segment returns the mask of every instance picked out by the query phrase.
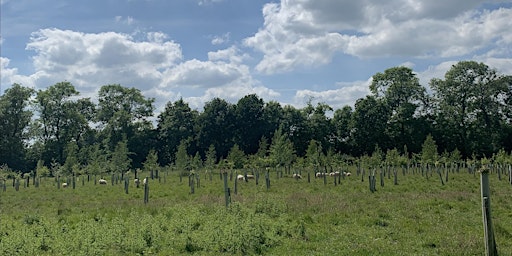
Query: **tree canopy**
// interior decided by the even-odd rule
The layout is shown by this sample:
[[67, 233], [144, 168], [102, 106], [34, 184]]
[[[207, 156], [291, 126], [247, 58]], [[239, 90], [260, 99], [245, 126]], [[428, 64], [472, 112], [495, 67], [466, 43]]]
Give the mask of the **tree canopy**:
[[485, 64], [472, 61], [461, 61], [450, 68], [443, 78], [431, 79], [428, 90], [421, 84], [412, 69], [405, 67], [394, 67], [374, 75], [369, 86], [370, 94], [357, 100], [354, 105], [335, 109], [323, 102], [309, 103], [302, 109], [272, 101], [266, 102], [254, 94], [246, 95], [234, 104], [218, 97], [205, 104], [203, 110], [192, 110], [183, 99], [167, 103], [164, 110], [154, 119], [154, 99], [145, 97], [140, 90], [116, 84], [102, 86], [98, 92], [96, 103], [82, 96], [70, 82], [64, 81], [37, 91], [15, 83], [0, 96], [0, 164], [24, 172], [45, 167], [51, 171], [58, 167], [70, 173], [82, 168], [85, 172], [97, 174], [108, 170], [118, 172], [134, 168], [140, 168], [156, 161], [160, 166], [173, 165], [184, 169], [197, 168], [204, 164], [209, 168], [223, 159], [237, 168], [245, 166], [289, 166], [298, 160], [317, 168], [334, 155], [374, 156], [377, 148], [389, 163], [398, 164], [403, 156], [422, 155], [422, 161], [430, 163], [435, 155], [446, 151], [440, 159], [449, 158], [466, 159], [476, 157], [491, 157], [499, 152], [511, 153], [512, 147], [512, 77], [498, 72]]

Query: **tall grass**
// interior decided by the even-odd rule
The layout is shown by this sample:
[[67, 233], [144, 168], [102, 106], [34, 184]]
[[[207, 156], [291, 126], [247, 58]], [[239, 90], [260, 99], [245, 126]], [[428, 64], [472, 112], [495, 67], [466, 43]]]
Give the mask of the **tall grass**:
[[[0, 191], [0, 255], [171, 255], [182, 254], [205, 255], [231, 254], [240, 255], [473, 255], [484, 255], [484, 243], [479, 182], [479, 177], [463, 171], [450, 173], [448, 181], [443, 185], [435, 175], [428, 179], [419, 172], [415, 174], [398, 172], [398, 185], [393, 185], [393, 177], [384, 176], [384, 187], [377, 181], [376, 192], [369, 192], [367, 176], [363, 179], [354, 175], [341, 180], [341, 184], [335, 186], [331, 176], [325, 186], [323, 179], [299, 180], [287, 177], [276, 179], [276, 175], [271, 175], [272, 185], [268, 191], [262, 176], [258, 186], [254, 180], [239, 182], [237, 195], [232, 194], [230, 207], [225, 207], [223, 182], [214, 174], [212, 181], [201, 173], [201, 184], [192, 195], [186, 178], [181, 181], [176, 173], [170, 173], [163, 180], [150, 180], [150, 196], [148, 204], [143, 203], [144, 190], [131, 184], [127, 195], [121, 182], [116, 185], [94, 185], [94, 181], [77, 182], [76, 188], [58, 188], [52, 178], [43, 179], [39, 187], [32, 186], [15, 191], [11, 185], [5, 192]], [[499, 180], [496, 174], [491, 174], [491, 202], [498, 252], [502, 255], [512, 255], [512, 187], [505, 179]], [[228, 185], [233, 188], [233, 179]]]

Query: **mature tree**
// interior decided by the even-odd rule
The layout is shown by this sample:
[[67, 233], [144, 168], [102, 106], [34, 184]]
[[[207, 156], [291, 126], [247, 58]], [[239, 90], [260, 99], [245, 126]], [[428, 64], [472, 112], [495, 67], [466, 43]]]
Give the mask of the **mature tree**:
[[309, 138], [320, 142], [325, 153], [334, 146], [335, 142], [335, 130], [330, 118], [326, 115], [328, 111], [333, 111], [332, 107], [324, 103], [318, 103], [316, 107], [314, 107], [309, 103], [303, 110], [307, 116], [307, 122], [308, 126], [311, 137]]
[[292, 141], [296, 154], [300, 156], [304, 156], [306, 152], [308, 144], [311, 138], [311, 136], [307, 121], [307, 117], [304, 111], [297, 109], [290, 105], [286, 105], [283, 109], [283, 120], [281, 124], [283, 133], [287, 135], [290, 140]]
[[204, 105], [204, 111], [199, 115], [197, 125], [197, 140], [199, 148], [201, 152], [206, 152], [210, 145], [214, 146], [219, 158], [225, 158], [231, 148], [234, 144], [233, 140], [234, 120], [234, 116], [233, 105], [220, 98], [215, 98]]
[[266, 103], [264, 108], [263, 111], [263, 118], [265, 126], [264, 129], [264, 136], [267, 138], [271, 138], [273, 137], [273, 133], [277, 130], [282, 122], [284, 114], [284, 111], [282, 106], [278, 102], [274, 101], [271, 101]]
[[352, 124], [351, 126], [352, 114], [352, 108], [347, 105], [340, 109], [337, 109], [334, 113], [333, 119], [331, 121], [333, 125], [335, 134], [335, 138], [334, 144], [335, 150], [340, 153], [347, 154], [351, 153], [350, 141], [351, 137]]
[[500, 149], [503, 144], [504, 133], [506, 114], [510, 107], [506, 102], [507, 96], [510, 91], [510, 84], [507, 77], [502, 76], [485, 64], [472, 61], [461, 61], [452, 67], [445, 75], [445, 80], [433, 79], [430, 84], [434, 92], [437, 105], [437, 112], [436, 123], [443, 143], [442, 147], [451, 151], [458, 147], [465, 159], [474, 153], [478, 155], [490, 155]]
[[357, 100], [355, 104], [355, 109], [352, 116], [353, 132], [353, 137], [355, 145], [354, 153], [359, 155], [368, 154], [368, 155], [372, 153], [376, 144], [383, 148], [387, 149], [389, 142], [389, 140], [386, 134], [387, 123], [391, 114], [387, 105], [381, 100], [369, 95], [365, 98]]
[[155, 145], [152, 145], [154, 135], [148, 136], [153, 128], [149, 118], [153, 116], [154, 104], [154, 98], [145, 98], [139, 89], [124, 87], [118, 84], [105, 85], [100, 88], [98, 95], [98, 100], [97, 121], [100, 123], [101, 135], [107, 149], [113, 151], [119, 142], [126, 138], [129, 151], [134, 153], [130, 156], [134, 161], [134, 165], [139, 166], [149, 151]]
[[378, 73], [374, 75], [370, 86], [370, 90], [376, 99], [382, 99], [391, 113], [386, 132], [389, 136], [392, 143], [391, 147], [402, 148], [405, 144], [411, 148], [418, 148], [421, 143], [422, 136], [418, 137], [418, 123], [416, 119], [415, 114], [419, 105], [425, 97], [425, 88], [419, 84], [419, 80], [410, 68], [401, 66], [388, 69], [382, 73]]
[[174, 103], [168, 102], [164, 110], [158, 117], [158, 123], [157, 127], [158, 137], [158, 152], [161, 165], [167, 165], [175, 161], [175, 155], [177, 148], [182, 140], [192, 138], [194, 135], [194, 128], [198, 115], [197, 111], [193, 111], [188, 104], [183, 101], [183, 99], [180, 99]]
[[253, 154], [257, 152], [259, 139], [265, 134], [265, 122], [263, 118], [264, 108], [264, 104], [263, 100], [253, 93], [240, 99], [234, 107], [235, 119], [234, 127], [235, 131], [234, 138], [234, 142], [239, 145], [240, 149], [247, 154]]
[[0, 165], [6, 164], [11, 168], [15, 170], [22, 170], [26, 171], [29, 166], [26, 165], [25, 157], [26, 153], [26, 142], [28, 138], [28, 129], [32, 113], [31, 111], [27, 110], [29, 103], [29, 99], [34, 92], [33, 89], [22, 86], [18, 84], [14, 84], [11, 88], [7, 89], [4, 94], [0, 96]]
[[70, 82], [61, 82], [42, 90], [38, 91], [35, 104], [36, 109], [39, 113], [39, 117], [35, 122], [35, 127], [37, 127], [39, 137], [44, 145], [44, 149], [42, 158], [48, 163], [55, 159], [59, 164], [64, 163], [64, 150], [69, 141], [80, 141], [82, 137], [88, 130], [88, 117], [94, 111], [93, 106], [88, 99], [82, 99], [78, 100], [74, 98], [80, 94]]

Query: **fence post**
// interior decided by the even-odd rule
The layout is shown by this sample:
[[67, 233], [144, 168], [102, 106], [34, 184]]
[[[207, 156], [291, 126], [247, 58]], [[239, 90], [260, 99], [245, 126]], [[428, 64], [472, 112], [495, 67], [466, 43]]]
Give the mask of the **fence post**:
[[227, 179], [228, 179], [228, 175], [227, 172], [226, 172], [221, 173], [221, 174], [223, 178], [224, 183], [225, 199], [226, 208], [228, 208], [229, 207], [230, 195]]
[[509, 182], [512, 186], [512, 165], [509, 165], [508, 168], [508, 172]]
[[149, 200], [149, 179], [147, 176], [145, 179], [146, 181], [144, 185], [144, 203], [147, 204]]
[[481, 177], [481, 189], [482, 209], [484, 229], [485, 245], [485, 256], [498, 256], [497, 251], [495, 239], [493, 230], [491, 212], [490, 199], [489, 176], [489, 170], [485, 168], [480, 171]]

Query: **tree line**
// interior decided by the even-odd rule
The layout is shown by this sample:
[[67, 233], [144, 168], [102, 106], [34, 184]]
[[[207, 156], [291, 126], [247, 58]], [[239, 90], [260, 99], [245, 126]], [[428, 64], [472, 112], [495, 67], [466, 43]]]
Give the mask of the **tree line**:
[[[369, 88], [371, 93], [365, 97], [358, 99], [354, 105], [335, 109], [325, 103], [309, 104], [300, 109], [273, 101], [266, 102], [254, 94], [247, 95], [234, 104], [220, 98], [215, 98], [205, 104], [202, 111], [194, 110], [182, 99], [167, 103], [164, 110], [155, 118], [154, 99], [145, 97], [140, 90], [116, 84], [104, 85], [99, 89], [96, 102], [82, 96], [70, 82], [64, 81], [38, 91], [15, 83], [0, 96], [0, 165], [27, 173], [38, 166], [58, 166], [67, 173], [76, 172], [86, 165], [90, 172], [123, 171], [149, 164], [186, 168], [193, 163], [212, 164], [231, 159], [230, 165], [241, 166], [244, 162], [236, 163], [236, 159], [261, 159], [263, 165], [287, 165], [305, 158], [314, 161], [315, 156], [334, 154], [358, 157], [372, 154], [376, 151], [393, 152], [410, 157], [421, 152], [427, 139], [435, 141], [438, 153], [461, 155], [461, 159], [489, 157], [500, 152], [510, 152], [512, 148], [512, 76], [499, 73], [485, 64], [472, 61], [461, 61], [451, 67], [442, 78], [431, 79], [428, 88], [420, 84], [412, 69], [405, 67], [394, 67], [374, 75]], [[191, 160], [183, 164], [184, 156], [190, 156]], [[273, 160], [264, 160], [269, 154]]]

